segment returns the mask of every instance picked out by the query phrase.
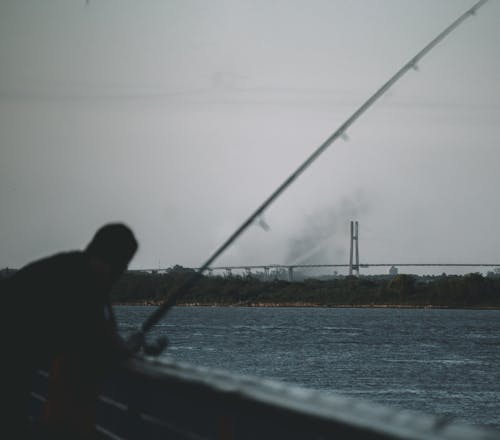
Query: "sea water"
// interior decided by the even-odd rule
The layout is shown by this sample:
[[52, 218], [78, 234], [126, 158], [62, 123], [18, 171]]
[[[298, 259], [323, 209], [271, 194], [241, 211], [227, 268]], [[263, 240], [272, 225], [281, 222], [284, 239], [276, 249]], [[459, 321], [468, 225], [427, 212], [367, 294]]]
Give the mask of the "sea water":
[[[169, 338], [170, 344], [164, 356], [196, 365], [220, 368], [234, 372], [279, 380], [289, 383], [379, 403], [396, 408], [416, 410], [430, 414], [438, 414], [470, 423], [500, 427], [500, 310], [381, 309], [377, 308], [256, 308], [245, 307], [175, 307], [152, 331], [152, 336], [163, 334]], [[116, 306], [115, 310], [121, 332], [125, 335], [136, 329], [155, 308], [143, 306]]]

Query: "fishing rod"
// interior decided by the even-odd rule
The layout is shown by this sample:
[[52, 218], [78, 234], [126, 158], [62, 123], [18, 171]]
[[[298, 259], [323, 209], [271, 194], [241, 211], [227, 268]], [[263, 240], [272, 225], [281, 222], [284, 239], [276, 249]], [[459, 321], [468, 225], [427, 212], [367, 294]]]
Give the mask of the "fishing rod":
[[206, 261], [195, 273], [190, 276], [176, 289], [170, 295], [142, 324], [139, 331], [131, 337], [130, 341], [137, 346], [142, 345], [147, 353], [160, 353], [166, 344], [166, 340], [158, 340], [156, 346], [145, 344], [145, 336], [155, 324], [159, 322], [176, 303], [178, 299], [186, 294], [201, 278], [203, 274], [212, 264], [255, 220], [260, 218], [266, 209], [337, 139], [346, 136], [346, 130], [401, 78], [405, 74], [412, 69], [417, 70], [419, 61], [439, 43], [469, 17], [475, 15], [478, 9], [484, 5], [488, 0], [480, 0], [454, 21], [405, 64], [384, 84], [370, 97], [332, 134], [264, 201], [248, 218]]

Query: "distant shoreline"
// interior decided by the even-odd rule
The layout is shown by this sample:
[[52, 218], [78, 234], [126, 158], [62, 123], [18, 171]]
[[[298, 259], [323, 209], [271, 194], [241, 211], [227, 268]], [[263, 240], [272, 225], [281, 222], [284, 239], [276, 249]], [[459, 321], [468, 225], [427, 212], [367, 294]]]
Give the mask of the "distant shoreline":
[[[229, 308], [233, 307], [262, 308], [358, 308], [373, 309], [377, 308], [388, 309], [445, 309], [454, 310], [500, 310], [500, 307], [490, 306], [447, 306], [425, 305], [386, 304], [361, 304], [331, 305], [304, 303], [250, 303], [246, 304], [242, 303], [227, 304], [219, 303], [185, 303], [177, 304], [176, 307], [225, 307]], [[149, 306], [158, 307], [163, 302], [151, 301], [144, 301], [140, 302], [119, 302], [113, 303], [113, 306]]]
[[[407, 275], [398, 275], [391, 278], [369, 277], [364, 278], [348, 277], [342, 279], [322, 280], [309, 279], [299, 282], [294, 282], [281, 280], [265, 281], [249, 277], [201, 277], [196, 285], [178, 299], [178, 306], [221, 307], [288, 307], [367, 308], [496, 310], [500, 309], [500, 277], [484, 277], [480, 274], [473, 273], [462, 276], [440, 276], [430, 281]], [[190, 271], [178, 269], [165, 274], [127, 274], [113, 288], [111, 299], [114, 304], [159, 306], [173, 292], [182, 287], [192, 275]]]

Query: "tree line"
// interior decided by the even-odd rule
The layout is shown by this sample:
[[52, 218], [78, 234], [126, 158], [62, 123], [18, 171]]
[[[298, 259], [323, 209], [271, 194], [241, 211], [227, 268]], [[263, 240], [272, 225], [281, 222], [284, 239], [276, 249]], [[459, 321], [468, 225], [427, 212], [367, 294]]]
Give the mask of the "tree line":
[[[253, 277], [236, 276], [232, 277], [212, 276], [202, 276], [198, 283], [176, 303], [180, 305], [239, 305], [243, 306], [262, 305], [295, 305], [331, 307], [338, 306], [392, 306], [424, 307], [428, 306], [460, 308], [475, 307], [500, 307], [500, 278], [485, 277], [478, 272], [465, 275], [445, 275], [429, 278], [424, 278], [403, 274], [392, 277], [363, 276], [359, 277], [346, 276], [328, 280], [308, 279], [298, 282], [292, 282], [280, 280], [263, 281]], [[132, 304], [156, 304], [163, 301], [194, 272], [176, 265], [164, 273], [127, 272], [114, 286], [111, 296], [113, 303]]]

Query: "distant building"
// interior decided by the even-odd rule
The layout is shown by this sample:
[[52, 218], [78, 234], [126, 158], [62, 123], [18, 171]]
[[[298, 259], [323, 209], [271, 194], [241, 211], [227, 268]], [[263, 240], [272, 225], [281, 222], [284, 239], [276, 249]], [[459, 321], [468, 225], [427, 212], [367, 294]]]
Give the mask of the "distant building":
[[398, 270], [395, 266], [391, 266], [389, 269], [389, 275], [394, 276], [398, 275]]

